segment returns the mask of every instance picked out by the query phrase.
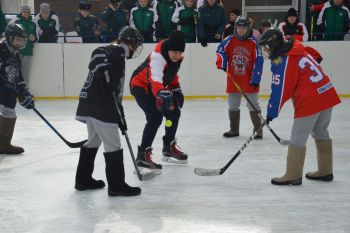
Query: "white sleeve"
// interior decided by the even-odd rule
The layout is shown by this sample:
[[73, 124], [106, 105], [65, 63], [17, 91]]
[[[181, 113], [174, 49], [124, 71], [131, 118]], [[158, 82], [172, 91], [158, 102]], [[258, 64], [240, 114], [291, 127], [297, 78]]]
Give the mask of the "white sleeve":
[[326, 10], [329, 6], [330, 8], [330, 5], [328, 1], [327, 3], [325, 3], [321, 11], [317, 20], [317, 25], [321, 25], [322, 23], [322, 19], [324, 14], [325, 8]]
[[52, 15], [52, 19], [55, 20], [56, 24], [55, 28], [58, 33], [60, 29], [60, 26], [59, 19], [57, 15]]
[[150, 10], [152, 10], [154, 14], [153, 18], [153, 22], [152, 26], [154, 30], [156, 29], [156, 25], [155, 24], [158, 20], [158, 16], [156, 11], [153, 10], [155, 9], [150, 8]]
[[33, 20], [36, 25], [36, 32], [38, 36], [41, 36], [43, 32], [40, 27], [38, 23], [39, 19], [39, 14], [35, 16]]
[[301, 23], [299, 24], [302, 26], [303, 30], [303, 42], [308, 41], [308, 32], [306, 27], [305, 24]]
[[278, 28], [282, 33], [284, 37], [285, 35], [285, 34], [283, 30], [283, 25], [284, 27], [285, 22], [281, 22], [278, 26]]
[[130, 14], [129, 25], [134, 28], [136, 28], [133, 18], [133, 12], [139, 8], [137, 7], [135, 7], [131, 9]]
[[163, 56], [161, 54], [154, 51], [151, 53], [150, 60], [150, 69], [151, 73], [150, 77], [152, 80], [153, 81], [162, 83], [163, 81], [163, 72], [164, 68], [167, 63]]
[[181, 10], [185, 8], [182, 6], [175, 9], [174, 14], [173, 13], [171, 20], [173, 21], [171, 22], [178, 23], [180, 19], [179, 20], [179, 15]]

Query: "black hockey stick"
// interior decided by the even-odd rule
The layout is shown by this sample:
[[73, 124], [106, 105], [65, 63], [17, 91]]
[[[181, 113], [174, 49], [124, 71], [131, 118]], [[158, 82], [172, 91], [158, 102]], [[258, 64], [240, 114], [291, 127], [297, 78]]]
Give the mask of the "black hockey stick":
[[[266, 121], [265, 120], [261, 114], [256, 108], [248, 97], [243, 91], [239, 85], [233, 78], [230, 74], [228, 78], [234, 83], [234, 84], [239, 91], [244, 97], [253, 109], [257, 114], [261, 121], [262, 122]], [[288, 145], [290, 144], [290, 140], [285, 140], [280, 138], [269, 125], [270, 124], [266, 124], [267, 127], [272, 134], [278, 142], [282, 145]]]
[[[142, 181], [148, 180], [154, 178], [156, 175], [152, 172], [150, 172], [145, 174], [141, 174], [140, 170], [138, 168], [132, 148], [128, 135], [127, 131], [126, 129], [123, 133], [125, 137], [131, 156], [133, 164], [134, 164], [135, 170], [139, 180]], [[114, 91], [112, 91], [113, 98], [117, 112], [118, 117], [119, 117], [122, 122], [122, 124], [126, 125], [126, 121], [119, 107], [116, 96]], [[108, 71], [106, 70], [104, 73], [106, 80], [107, 84], [110, 84], [110, 79]]]
[[[209, 169], [196, 167], [194, 170], [194, 173], [200, 176], [217, 176], [222, 175], [235, 160], [248, 145], [253, 139], [257, 134], [257, 131], [254, 131], [254, 132], [248, 139], [241, 147], [236, 153], [225, 166], [219, 169]], [[258, 130], [262, 129], [266, 124], [266, 121], [263, 121], [261, 125]]]
[[[68, 141], [57, 131], [43, 115], [34, 107], [33, 109], [36, 114], [54, 131], [70, 148], [78, 148], [84, 145], [87, 140], [86, 140], [79, 142], [73, 143]], [[15, 91], [18, 96], [21, 96], [21, 94], [13, 85], [9, 84], [7, 80], [2, 76], [1, 75], [1, 79], [5, 82], [6, 87], [7, 87], [12, 90]]]
[[72, 142], [67, 141], [54, 127], [35, 107], [33, 109], [36, 114], [53, 130], [62, 140], [63, 141], [71, 148], [78, 148], [82, 146], [86, 143], [87, 140], [82, 140], [84, 141], [74, 143]]

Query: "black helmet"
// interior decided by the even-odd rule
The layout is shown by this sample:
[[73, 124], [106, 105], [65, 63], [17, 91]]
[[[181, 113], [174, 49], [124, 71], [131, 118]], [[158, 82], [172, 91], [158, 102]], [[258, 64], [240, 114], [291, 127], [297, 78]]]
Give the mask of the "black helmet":
[[[250, 37], [252, 36], [252, 25], [248, 17], [242, 16], [238, 16], [235, 22], [234, 27], [234, 36], [239, 40], [245, 40]], [[237, 29], [238, 26], [242, 26], [247, 28], [247, 31], [245, 35], [239, 35]]]
[[90, 10], [92, 5], [91, 4], [90, 2], [84, 1], [80, 1], [79, 4], [79, 9], [82, 10]]
[[273, 60], [289, 51], [292, 47], [293, 43], [293, 39], [292, 38], [288, 41], [284, 40], [283, 34], [279, 29], [275, 28], [270, 28], [265, 31], [260, 37], [258, 41], [259, 44], [262, 48], [263, 55], [267, 58]]
[[[5, 32], [6, 40], [9, 45], [16, 50], [19, 50], [25, 47], [27, 42], [27, 35], [23, 27], [19, 24], [9, 24], [7, 27]], [[20, 44], [13, 45], [13, 42], [15, 37], [16, 37], [20, 38], [22, 43]]]
[[127, 57], [128, 59], [137, 57], [141, 53], [143, 46], [142, 44], [144, 39], [140, 32], [135, 28], [128, 26], [124, 26], [126, 27], [121, 28], [118, 38], [121, 42], [123, 42], [128, 45], [132, 48], [129, 54], [129, 57]]

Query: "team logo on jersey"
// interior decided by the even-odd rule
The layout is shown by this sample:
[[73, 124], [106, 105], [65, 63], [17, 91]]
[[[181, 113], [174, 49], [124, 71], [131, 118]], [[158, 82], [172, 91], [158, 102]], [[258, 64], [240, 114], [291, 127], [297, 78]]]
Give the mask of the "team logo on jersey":
[[250, 52], [245, 48], [241, 47], [235, 47], [233, 51], [232, 63], [233, 69], [234, 74], [242, 75], [246, 74], [247, 70], [246, 70], [249, 63]]
[[282, 57], [279, 57], [277, 58], [273, 60], [272, 59], [272, 64], [278, 65], [282, 64]]

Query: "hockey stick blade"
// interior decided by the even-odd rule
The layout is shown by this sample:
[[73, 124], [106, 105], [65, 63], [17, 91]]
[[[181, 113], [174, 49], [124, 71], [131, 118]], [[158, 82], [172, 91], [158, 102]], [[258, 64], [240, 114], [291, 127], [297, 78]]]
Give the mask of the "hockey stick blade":
[[141, 178], [140, 180], [143, 181], [151, 180], [152, 179], [159, 175], [161, 175], [161, 171], [158, 172], [158, 171], [150, 169], [144, 168], [140, 168], [139, 166], [138, 171], [140, 172], [138, 172], [135, 170], [134, 169], [134, 174], [138, 175], [139, 173]]
[[209, 169], [196, 167], [194, 170], [194, 173], [200, 176], [218, 176], [222, 174], [221, 171], [221, 169]]
[[84, 140], [80, 142], [73, 143], [66, 141], [68, 142], [64, 142], [71, 148], [78, 148], [83, 146], [87, 141], [88, 140]]
[[279, 143], [282, 145], [289, 145], [290, 144], [290, 140], [287, 140], [281, 139]]

